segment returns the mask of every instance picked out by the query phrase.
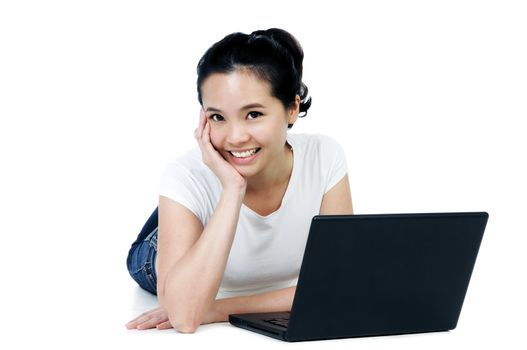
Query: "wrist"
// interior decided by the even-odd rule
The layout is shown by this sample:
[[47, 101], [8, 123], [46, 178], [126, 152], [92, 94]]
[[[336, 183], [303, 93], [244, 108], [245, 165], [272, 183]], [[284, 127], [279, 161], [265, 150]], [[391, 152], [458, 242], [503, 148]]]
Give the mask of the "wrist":
[[218, 299], [220, 300], [216, 300], [213, 307], [214, 311], [215, 319], [216, 322], [228, 322], [229, 317], [229, 313], [225, 311], [225, 307], [224, 309], [223, 304], [224, 303], [223, 299]]
[[245, 196], [246, 190], [246, 185], [244, 184], [237, 184], [235, 185], [230, 185], [223, 188], [223, 194], [230, 197], [235, 197], [243, 200]]
[[211, 323], [224, 322], [228, 321], [228, 314], [226, 315], [223, 311], [222, 307], [220, 307], [220, 300], [215, 300], [215, 301], [208, 311], [204, 316], [201, 322], [201, 324], [207, 324]]

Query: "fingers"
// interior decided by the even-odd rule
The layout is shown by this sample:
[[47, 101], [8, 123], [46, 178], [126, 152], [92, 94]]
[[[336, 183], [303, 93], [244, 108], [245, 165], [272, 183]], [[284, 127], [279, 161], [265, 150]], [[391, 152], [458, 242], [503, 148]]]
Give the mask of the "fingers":
[[138, 325], [149, 319], [151, 311], [150, 311], [142, 314], [127, 323], [126, 326], [129, 329], [133, 329], [137, 328], [137, 324]]
[[205, 146], [208, 147], [209, 151], [215, 151], [215, 150], [210, 140], [210, 123], [207, 122], [204, 127], [203, 134], [202, 138]]
[[[165, 329], [172, 328], [167, 318], [162, 315], [155, 315], [148, 318], [142, 318], [134, 322], [126, 324], [127, 329], [133, 329], [144, 330], [153, 328], [158, 327], [158, 329]], [[168, 327], [166, 324], [168, 321]]]
[[167, 317], [163, 315], [156, 315], [142, 323], [137, 325], [137, 330], [142, 330], [154, 328], [161, 324], [162, 324], [168, 321]]
[[202, 116], [201, 129], [201, 133], [200, 138], [204, 146], [210, 146], [210, 124], [206, 119], [204, 115]]
[[202, 138], [204, 125], [206, 124], [206, 120], [205, 115], [203, 109], [201, 109], [200, 112], [200, 117], [199, 121], [198, 126], [195, 130], [195, 137], [198, 141]]
[[157, 329], [162, 330], [173, 328], [173, 327], [170, 322], [171, 321], [166, 321], [157, 325]]
[[137, 318], [133, 320], [126, 324], [126, 327], [129, 329], [139, 329], [139, 326], [149, 321], [152, 317], [153, 316], [147, 315], [142, 315]]
[[171, 326], [169, 327], [165, 324], [168, 320], [168, 316], [164, 310], [160, 308], [156, 308], [156, 309], [146, 312], [126, 324], [126, 329], [136, 329], [141, 330], [153, 328], [162, 325], [163, 329], [171, 328]]
[[207, 120], [203, 114], [204, 122], [202, 137], [202, 140], [205, 147], [207, 147], [208, 151], [212, 152], [214, 154], [219, 153], [216, 149], [212, 143], [210, 136], [211, 128], [211, 124]]
[[197, 127], [194, 134], [199, 146], [202, 151], [203, 152], [206, 145], [205, 140], [204, 142], [205, 127], [208, 123], [206, 123], [206, 119], [203, 110], [200, 110], [200, 119]]
[[219, 154], [212, 144], [210, 137], [210, 124], [207, 120], [204, 112], [201, 108], [200, 113], [200, 121], [196, 130], [195, 128], [195, 137], [201, 150], [205, 160], [210, 160], [215, 159], [216, 153]]

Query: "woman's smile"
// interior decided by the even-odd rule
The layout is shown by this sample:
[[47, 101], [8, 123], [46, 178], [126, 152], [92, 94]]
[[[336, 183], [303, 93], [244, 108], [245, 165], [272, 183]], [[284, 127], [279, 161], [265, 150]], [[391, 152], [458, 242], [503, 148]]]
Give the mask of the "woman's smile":
[[242, 152], [230, 151], [228, 151], [229, 157], [235, 164], [241, 165], [245, 165], [251, 163], [257, 158], [260, 153], [261, 148], [254, 148], [254, 149]]

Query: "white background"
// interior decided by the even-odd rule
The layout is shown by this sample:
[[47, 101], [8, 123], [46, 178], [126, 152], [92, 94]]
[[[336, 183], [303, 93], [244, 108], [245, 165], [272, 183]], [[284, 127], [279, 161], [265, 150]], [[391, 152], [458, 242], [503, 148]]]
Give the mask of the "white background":
[[[526, 284], [525, 165], [527, 101], [527, 13], [522, 1], [316, 1], [207, 1], [179, 2], [105, 1], [1, 1], [0, 6], [0, 200], [2, 251], [0, 343], [9, 343], [9, 348], [50, 347], [92, 348], [97, 345], [124, 348], [182, 348], [208, 346], [239, 348], [266, 346], [324, 346], [364, 348], [442, 348], [450, 346], [525, 346]], [[355, 213], [435, 212], [440, 211], [489, 211], [490, 218], [457, 329], [446, 333], [339, 340], [289, 344], [233, 327], [227, 323], [201, 326], [194, 335], [180, 334], [174, 331], [127, 331], [123, 325], [135, 315], [156, 305], [156, 299], [140, 289], [128, 275], [125, 264], [128, 248], [157, 203], [161, 171], [169, 160], [196, 145], [192, 135], [197, 123], [196, 63], [208, 47], [231, 32], [283, 27], [297, 37], [305, 50], [304, 79], [314, 100], [307, 117], [298, 121], [290, 132], [324, 133], [335, 137], [346, 149]]]

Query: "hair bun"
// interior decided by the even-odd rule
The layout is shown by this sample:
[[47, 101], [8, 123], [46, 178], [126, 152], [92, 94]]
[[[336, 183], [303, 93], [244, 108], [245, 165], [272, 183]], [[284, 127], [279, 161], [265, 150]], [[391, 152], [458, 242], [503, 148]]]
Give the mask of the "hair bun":
[[293, 35], [286, 31], [282, 29], [278, 28], [270, 28], [266, 30], [257, 30], [252, 32], [249, 36], [249, 42], [259, 39], [263, 37], [270, 40], [274, 45], [278, 45], [285, 49], [291, 55], [293, 60], [294, 66], [298, 73], [300, 78], [302, 77], [302, 65], [304, 54], [301, 46], [297, 39]]

